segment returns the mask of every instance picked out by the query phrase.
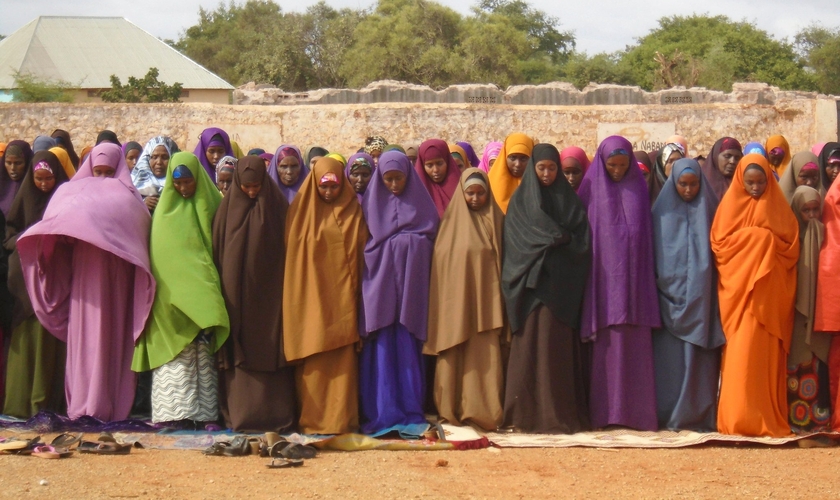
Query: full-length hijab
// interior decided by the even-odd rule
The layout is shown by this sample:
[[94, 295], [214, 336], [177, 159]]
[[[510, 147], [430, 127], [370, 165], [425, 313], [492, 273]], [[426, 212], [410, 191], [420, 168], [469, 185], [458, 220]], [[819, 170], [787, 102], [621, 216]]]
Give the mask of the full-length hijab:
[[836, 142], [827, 142], [823, 147], [819, 155], [819, 162], [821, 185], [827, 192], [832, 184], [829, 179], [827, 171], [828, 159], [833, 156], [835, 157], [840, 156], [840, 143]]
[[21, 185], [22, 181], [13, 181], [10, 177], [5, 167], [5, 157], [10, 154], [10, 149], [19, 148], [22, 153], [22, 157], [26, 169], [30, 169], [29, 168], [33, 154], [31, 147], [26, 141], [20, 140], [13, 140], [7, 144], [4, 153], [0, 158], [0, 209], [5, 217], [7, 216], [15, 196]]
[[558, 321], [573, 329], [577, 329], [580, 321], [580, 304], [583, 299], [591, 258], [591, 234], [585, 207], [561, 172], [550, 186], [541, 186], [534, 167], [539, 160], [549, 159], [559, 164], [559, 152], [551, 144], [537, 144], [534, 148], [520, 186], [511, 198], [505, 223], [504, 242], [505, 255], [502, 276], [502, 288], [512, 332], [520, 331], [530, 313], [541, 303], [547, 307]]
[[[388, 151], [380, 157], [379, 164], [363, 199], [362, 207], [371, 234], [364, 251], [365, 265], [362, 289], [365, 315], [364, 333], [370, 333], [397, 323], [401, 324], [419, 340], [425, 341], [427, 332], [428, 291], [433, 242], [438, 229], [439, 219], [436, 208], [419, 175], [404, 154], [396, 151]], [[395, 196], [387, 189], [382, 178], [384, 174], [397, 169], [406, 176], [406, 186], [400, 196]], [[398, 244], [397, 237], [406, 239], [406, 244]]]
[[[804, 165], [812, 163], [819, 168], [819, 160], [817, 156], [809, 151], [803, 151], [794, 155], [790, 162], [790, 167], [785, 170], [779, 181], [779, 185], [788, 203], [792, 202], [794, 194], [797, 189], [797, 179]], [[817, 190], [820, 195], [824, 197], [825, 191], [822, 185], [822, 178], [818, 182]]]
[[[417, 159], [414, 167], [420, 181], [430, 195], [437, 210], [439, 218], [442, 217], [458, 186], [461, 173], [450, 152], [449, 146], [443, 141], [439, 139], [429, 139], [420, 144]], [[442, 183], [436, 183], [425, 173], [424, 162], [435, 158], [442, 158], [447, 164], [447, 172]]]
[[784, 153], [782, 163], [777, 167], [770, 166], [774, 168], [777, 174], [781, 177], [788, 168], [791, 162], [791, 149], [789, 144], [783, 135], [775, 135], [768, 138], [765, 144], [765, 150], [768, 154], [774, 148], [779, 147], [783, 149]]
[[580, 163], [583, 175], [588, 169], [591, 162], [590, 161], [586, 153], [582, 148], [575, 146], [569, 146], [560, 151], [560, 158], [561, 162], [567, 158], [574, 158]]
[[206, 156], [206, 151], [209, 147], [214, 136], [219, 135], [222, 140], [225, 151], [224, 155], [234, 156], [234, 152], [228, 135], [223, 129], [212, 127], [203, 130], [199, 137], [199, 141], [194, 150], [194, 153], [212, 180], [215, 182], [215, 166], [210, 163]]
[[[719, 274], [718, 290], [722, 323], [727, 339], [736, 334], [744, 312], [747, 308], [768, 333], [782, 341], [784, 352], [788, 351], [793, 325], [793, 307], [796, 291], [796, 266], [799, 255], [799, 224], [776, 181], [768, 161], [761, 154], [750, 154], [741, 159], [733, 177], [733, 188], [727, 191], [718, 208], [711, 230], [711, 242]], [[743, 188], [744, 171], [752, 164], [760, 165], [767, 178], [767, 189], [757, 201]]]
[[[705, 180], [697, 160], [685, 158], [676, 161], [673, 166], [672, 173], [664, 185], [652, 208], [653, 237], [656, 268], [656, 281], [659, 294], [659, 303], [663, 327], [676, 337], [706, 349], [711, 349], [723, 345], [725, 339], [721, 325], [716, 291], [717, 283], [717, 274], [711, 249], [709, 236], [718, 201]], [[700, 191], [692, 201], [686, 202], [677, 194], [676, 183], [685, 172], [695, 173], [700, 182]]]
[[[162, 178], [155, 177], [150, 166], [151, 157], [155, 149], [159, 146], [164, 146], [168, 153], [170, 158], [180, 151], [175, 141], [166, 136], [157, 136], [148, 141], [143, 149], [134, 169], [131, 172], [131, 179], [138, 191], [144, 196], [156, 196], [161, 194], [165, 184], [171, 181], [171, 177], [167, 174]], [[200, 178], [196, 176], [197, 182]]]
[[[504, 299], [501, 288], [503, 214], [493, 199], [486, 174], [476, 168], [466, 168], [461, 176], [459, 189], [446, 211], [436, 238], [432, 263], [429, 306], [428, 337], [425, 349], [436, 354], [467, 341], [476, 334], [504, 327]], [[472, 211], [461, 194], [465, 188], [464, 184], [471, 175], [480, 175], [487, 187], [488, 202], [480, 211]]]
[[[721, 152], [727, 149], [741, 149], [740, 143], [736, 139], [729, 137], [724, 137], [715, 142], [709, 154], [702, 165], [702, 169], [706, 180], [718, 199], [721, 200], [731, 184], [732, 179], [724, 176], [718, 165], [718, 157]], [[724, 147], [726, 146], [734, 146], [732, 147]]]
[[[213, 219], [222, 198], [220, 193], [193, 153], [183, 152], [172, 155], [167, 169], [165, 185], [152, 220], [150, 242], [150, 257], [152, 272], [158, 284], [151, 314], [143, 334], [136, 344], [132, 366], [133, 371], [147, 371], [174, 360], [195, 338], [201, 330], [212, 330], [210, 352], [216, 352], [225, 342], [229, 333], [229, 322], [218, 273], [213, 260]], [[196, 181], [196, 193], [191, 198], [183, 198], [173, 185], [173, 171], [181, 165], [186, 166]]]
[[[583, 340], [595, 340], [596, 332], [609, 326], [626, 324], [652, 328], [660, 326], [658, 301], [654, 270], [652, 234], [649, 197], [641, 169], [633, 167], [632, 146], [624, 137], [612, 136], [603, 140], [580, 186], [578, 194], [586, 207], [592, 231], [592, 260], [581, 318], [580, 335]], [[624, 150], [630, 159], [630, 167], [620, 182], [614, 182], [607, 173], [605, 164], [611, 153], [618, 149]]]
[[[230, 189], [219, 205], [213, 223], [213, 247], [215, 263], [218, 269], [230, 322], [230, 335], [223, 359], [223, 368], [239, 367], [251, 371], [272, 372], [287, 366], [283, 351], [283, 319], [281, 302], [284, 291], [284, 267], [285, 255], [284, 232], [288, 203], [277, 187], [267, 176], [264, 160], [257, 156], [246, 156], [238, 161]], [[244, 178], [249, 182], [262, 181], [262, 186], [256, 198], [252, 199], [240, 189]]]
[[[22, 185], [15, 197], [6, 219], [4, 247], [9, 254], [8, 287], [15, 300], [11, 326], [12, 330], [35, 313], [24, 280], [19, 255], [15, 248], [19, 236], [29, 227], [41, 220], [48, 203], [59, 186], [67, 182], [68, 178], [56, 156], [47, 150], [34, 155], [30, 167], [22, 181]], [[43, 161], [47, 163], [55, 176], [55, 186], [48, 194], [42, 191], [34, 184], [34, 172], [31, 168]]]
[[513, 133], [506, 138], [498, 154], [496, 163], [494, 163], [495, 168], [490, 170], [489, 177], [494, 195], [497, 203], [503, 213], [507, 211], [508, 205], [513, 194], [521, 182], [521, 178], [516, 178], [511, 175], [506, 163], [507, 156], [513, 154], [521, 154], [530, 157], [534, 146], [534, 141], [528, 136], [522, 133]]
[[[340, 348], [358, 341], [358, 302], [362, 268], [361, 253], [368, 236], [368, 230], [357, 198], [349, 181], [345, 178], [341, 161], [322, 156], [316, 163], [289, 209], [285, 234], [287, 247], [285, 285], [290, 292], [283, 295], [285, 352], [289, 361]], [[341, 186], [341, 192], [330, 204], [320, 198], [317, 187], [325, 174], [333, 174]]]
[[[279, 187], [281, 192], [291, 205], [298, 192], [301, 188], [310, 171], [308, 164], [304, 162], [300, 152], [296, 146], [290, 145], [281, 145], [277, 149], [268, 166], [268, 175], [275, 183]], [[291, 186], [287, 186], [280, 181], [277, 166], [280, 161], [287, 156], [293, 156], [298, 160], [300, 167], [300, 174], [296, 182]]]
[[822, 220], [825, 227], [825, 236], [819, 257], [819, 264], [814, 325], [814, 330], [822, 332], [840, 332], [840, 314], [836, 314], [840, 303], [840, 182], [835, 182], [828, 190], [823, 207]]

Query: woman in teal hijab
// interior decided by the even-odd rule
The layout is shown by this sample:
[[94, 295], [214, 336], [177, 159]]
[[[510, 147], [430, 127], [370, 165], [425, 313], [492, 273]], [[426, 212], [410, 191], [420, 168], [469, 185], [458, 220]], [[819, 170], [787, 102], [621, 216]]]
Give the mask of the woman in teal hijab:
[[152, 389], [152, 422], [187, 420], [198, 422], [215, 422], [218, 417], [218, 376], [214, 355], [228, 337], [230, 328], [219, 277], [213, 260], [212, 237], [212, 223], [222, 196], [194, 154], [182, 151], [172, 156], [168, 165], [165, 184], [152, 220], [150, 242], [151, 270], [158, 284], [152, 309], [144, 331], [135, 348], [132, 369], [139, 372], [153, 370]]

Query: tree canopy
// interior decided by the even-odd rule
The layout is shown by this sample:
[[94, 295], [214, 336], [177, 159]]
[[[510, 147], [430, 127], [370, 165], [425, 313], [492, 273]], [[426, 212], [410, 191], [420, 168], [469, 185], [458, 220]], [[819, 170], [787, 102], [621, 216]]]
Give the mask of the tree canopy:
[[620, 52], [589, 55], [575, 50], [575, 32], [563, 29], [561, 20], [533, 7], [524, 0], [478, 0], [466, 16], [432, 0], [379, 0], [372, 9], [334, 9], [322, 1], [303, 12], [284, 12], [272, 0], [251, 0], [238, 4], [233, 1], [211, 10], [200, 9], [198, 24], [187, 29], [173, 46], [236, 86], [249, 81], [269, 83], [290, 91], [330, 87], [360, 87], [379, 79], [393, 79], [437, 87], [465, 83], [493, 83], [503, 88], [513, 84], [536, 84], [551, 81], [568, 81], [581, 88], [592, 82], [637, 85], [648, 90], [693, 85], [728, 91], [737, 81], [760, 81], [787, 89], [840, 93], [840, 29], [812, 26], [801, 31], [792, 42], [776, 39], [750, 22], [732, 20], [724, 16], [697, 15], [662, 17], [651, 31]]
[[102, 92], [100, 96], [104, 102], [144, 103], [171, 102], [180, 102], [180, 97], [182, 90], [182, 84], [177, 82], [172, 84], [168, 84], [159, 80], [159, 69], [152, 67], [143, 78], [138, 78], [133, 76], [129, 77], [126, 84], [122, 84], [119, 78], [115, 75], [110, 75], [111, 89]]

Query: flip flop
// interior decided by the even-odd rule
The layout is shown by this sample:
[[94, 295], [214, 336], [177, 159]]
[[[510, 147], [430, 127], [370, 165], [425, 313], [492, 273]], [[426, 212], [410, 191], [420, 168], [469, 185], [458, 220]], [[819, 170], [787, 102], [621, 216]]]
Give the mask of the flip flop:
[[99, 434], [99, 435], [97, 439], [98, 442], [107, 442], [116, 443], [116, 440], [110, 432], [104, 431]]
[[39, 458], [52, 459], [57, 459], [69, 456], [73, 453], [69, 449], [62, 447], [55, 447], [51, 445], [41, 445], [36, 447], [32, 450], [31, 455]]
[[308, 459], [315, 458], [317, 451], [312, 447], [307, 445], [303, 445], [286, 441], [281, 441], [276, 443], [269, 451], [269, 456], [277, 458], [277, 457], [281, 457], [294, 460], [299, 459]]
[[109, 442], [87, 442], [83, 441], [79, 445], [77, 449], [80, 453], [89, 453], [105, 455], [124, 455], [130, 453], [132, 446]]
[[73, 435], [68, 433], [62, 433], [57, 436], [51, 441], [50, 445], [55, 447], [59, 447], [70, 448], [75, 444], [79, 443], [82, 439], [84, 435], [83, 432], [77, 435]]
[[293, 459], [281, 458], [273, 458], [271, 462], [265, 466], [272, 469], [285, 468], [298, 467], [303, 466], [304, 461], [301, 459]]
[[30, 439], [24, 439], [12, 438], [0, 443], [0, 451], [8, 451], [14, 453], [33, 448], [36, 444], [40, 442], [41, 436]]

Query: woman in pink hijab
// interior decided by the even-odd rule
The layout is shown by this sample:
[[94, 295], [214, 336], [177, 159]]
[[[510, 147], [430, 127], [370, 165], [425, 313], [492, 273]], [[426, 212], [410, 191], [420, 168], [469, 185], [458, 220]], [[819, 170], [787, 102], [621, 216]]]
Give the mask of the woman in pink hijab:
[[563, 149], [560, 153], [561, 167], [561, 171], [576, 192], [580, 185], [584, 175], [589, 167], [590, 161], [584, 150], [576, 146], [571, 146]]
[[150, 270], [148, 247], [149, 243], [150, 215], [131, 181], [127, 164], [119, 146], [104, 142], [93, 148], [73, 179], [58, 188], [47, 206], [42, 219], [18, 239], [17, 247], [28, 292], [38, 319], [49, 332], [68, 344], [65, 386], [69, 417], [76, 418], [86, 415], [105, 421], [123, 420], [128, 417], [134, 397], [135, 377], [130, 368], [136, 339], [142, 332], [154, 298], [155, 282]]

